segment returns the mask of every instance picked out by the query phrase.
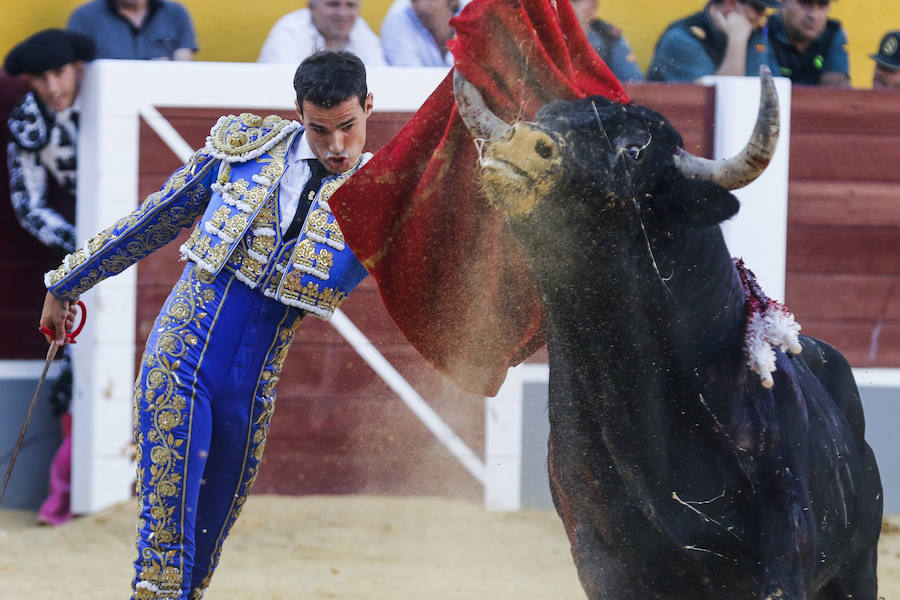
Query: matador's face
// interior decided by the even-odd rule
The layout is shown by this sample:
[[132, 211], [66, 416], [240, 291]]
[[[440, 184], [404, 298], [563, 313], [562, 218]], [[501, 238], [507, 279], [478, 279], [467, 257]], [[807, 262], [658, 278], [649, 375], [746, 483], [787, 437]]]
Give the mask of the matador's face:
[[331, 107], [323, 107], [304, 100], [303, 105], [298, 107], [299, 119], [306, 129], [307, 140], [317, 159], [325, 166], [328, 171], [335, 174], [344, 172], [354, 167], [366, 143], [366, 124], [373, 107], [373, 98], [370, 92], [362, 105], [357, 97], [351, 97], [339, 104]]

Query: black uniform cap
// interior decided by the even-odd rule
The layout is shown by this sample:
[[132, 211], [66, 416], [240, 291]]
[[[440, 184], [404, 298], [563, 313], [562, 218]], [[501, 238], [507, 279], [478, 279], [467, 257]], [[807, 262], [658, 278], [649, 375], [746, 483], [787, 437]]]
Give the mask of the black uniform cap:
[[781, 0], [738, 0], [742, 3], [771, 8], [779, 8], [781, 5]]
[[871, 58], [884, 67], [891, 70], [895, 70], [900, 69], [900, 31], [886, 33], [880, 44], [878, 53], [870, 55]]
[[60, 29], [47, 29], [32, 35], [14, 47], [7, 55], [4, 61], [4, 69], [9, 75], [32, 74], [39, 74], [49, 70], [56, 69], [73, 62], [90, 60], [94, 57], [95, 45], [91, 38], [77, 32]]

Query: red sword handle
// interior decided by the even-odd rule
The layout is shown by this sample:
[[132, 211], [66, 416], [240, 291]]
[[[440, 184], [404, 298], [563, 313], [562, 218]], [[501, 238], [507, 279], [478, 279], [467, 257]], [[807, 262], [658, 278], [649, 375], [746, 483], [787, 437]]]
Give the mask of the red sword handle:
[[[79, 308], [79, 321], [76, 327], [70, 332], [65, 334], [65, 343], [70, 344], [76, 343], [76, 338], [82, 330], [86, 321], [86, 308], [84, 303], [79, 299], [76, 304]], [[55, 332], [48, 328], [43, 326], [39, 328], [40, 332], [51, 337], [55, 336]]]

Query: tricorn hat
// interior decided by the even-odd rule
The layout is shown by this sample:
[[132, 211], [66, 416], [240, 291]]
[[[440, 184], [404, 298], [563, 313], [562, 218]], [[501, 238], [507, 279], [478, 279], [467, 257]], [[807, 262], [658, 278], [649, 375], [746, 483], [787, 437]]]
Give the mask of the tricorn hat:
[[900, 31], [894, 31], [886, 34], [880, 43], [878, 52], [869, 56], [883, 67], [893, 70], [900, 69]]
[[92, 39], [78, 32], [60, 29], [46, 29], [32, 35], [14, 47], [7, 55], [4, 61], [4, 69], [9, 75], [32, 74], [38, 74], [52, 69], [56, 69], [73, 62], [90, 60], [94, 57], [95, 47]]

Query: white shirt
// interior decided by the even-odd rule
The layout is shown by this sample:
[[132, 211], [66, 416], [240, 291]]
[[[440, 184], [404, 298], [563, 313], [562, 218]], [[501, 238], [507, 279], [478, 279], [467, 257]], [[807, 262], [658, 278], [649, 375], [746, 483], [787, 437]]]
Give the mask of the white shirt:
[[[313, 24], [309, 9], [302, 9], [287, 14], [277, 21], [270, 31], [262, 47], [258, 62], [269, 63], [284, 63], [296, 65], [311, 54], [325, 49], [325, 40]], [[378, 36], [373, 32], [362, 18], [357, 18], [349, 36], [349, 42], [344, 49], [358, 56], [367, 67], [385, 66], [385, 62]]]
[[305, 160], [316, 158], [308, 142], [305, 130], [302, 135], [293, 142], [286, 156], [286, 168], [279, 185], [279, 208], [281, 216], [280, 227], [282, 234], [286, 232], [294, 218], [299, 205], [300, 195], [311, 175], [311, 171]]
[[384, 54], [389, 65], [398, 66], [453, 67], [454, 57], [449, 51], [443, 53], [428, 30], [423, 25], [416, 14], [409, 0], [395, 0], [381, 24], [381, 37]]

